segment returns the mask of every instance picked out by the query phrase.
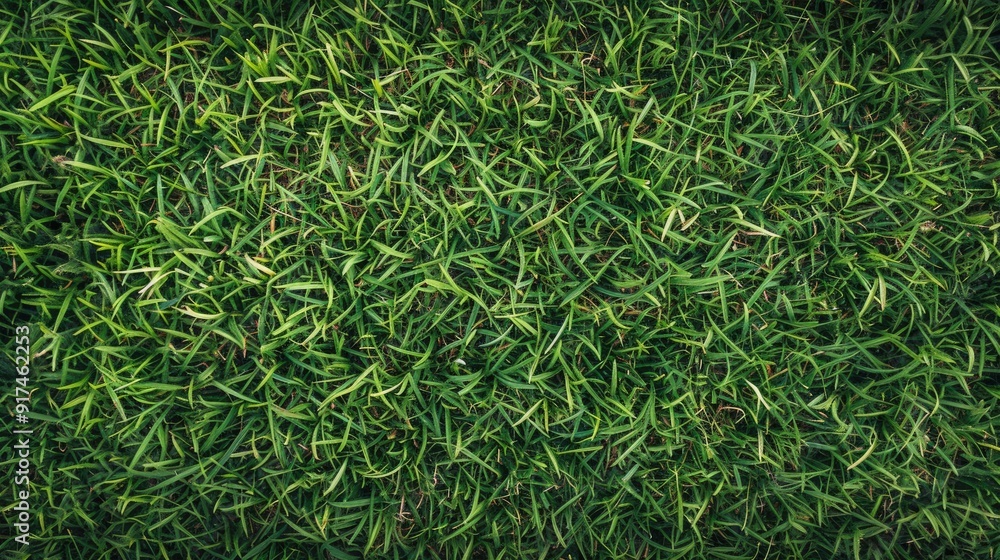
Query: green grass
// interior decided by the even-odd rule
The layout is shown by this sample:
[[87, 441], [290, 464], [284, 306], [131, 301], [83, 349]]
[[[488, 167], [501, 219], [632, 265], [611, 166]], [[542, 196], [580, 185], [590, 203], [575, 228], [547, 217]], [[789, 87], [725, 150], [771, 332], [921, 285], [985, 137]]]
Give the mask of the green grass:
[[[307, 2], [184, 0], [173, 10], [159, 2], [60, 1], [8, 3], [0, 19], [0, 264], [4, 397], [13, 420], [14, 326], [32, 327], [32, 558], [809, 558], [994, 558], [1000, 555], [1000, 163], [1000, 20], [993, 1], [688, 2], [615, 5], [591, 0], [520, 6], [512, 2]], [[3, 549], [16, 558], [10, 482], [3, 495]], [[14, 472], [16, 457], [4, 451], [4, 471]]]

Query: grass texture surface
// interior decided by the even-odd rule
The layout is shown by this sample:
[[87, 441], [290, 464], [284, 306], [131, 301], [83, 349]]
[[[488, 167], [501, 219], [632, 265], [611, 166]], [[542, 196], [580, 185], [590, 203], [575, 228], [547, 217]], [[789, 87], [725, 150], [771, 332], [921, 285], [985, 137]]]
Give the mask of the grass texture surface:
[[[4, 551], [37, 559], [430, 558], [994, 558], [1000, 555], [1000, 189], [1000, 62], [997, 7], [992, 1], [642, 2], [308, 2], [183, 0], [166, 9], [160, 2], [58, 1], [6, 3], [0, 18], [0, 223], [5, 441], [13, 442], [15, 326], [31, 329], [32, 536], [24, 549], [9, 522], [0, 530]], [[6, 523], [13, 518], [14, 492], [0, 487]], [[3, 472], [14, 472], [18, 460], [4, 443]]]

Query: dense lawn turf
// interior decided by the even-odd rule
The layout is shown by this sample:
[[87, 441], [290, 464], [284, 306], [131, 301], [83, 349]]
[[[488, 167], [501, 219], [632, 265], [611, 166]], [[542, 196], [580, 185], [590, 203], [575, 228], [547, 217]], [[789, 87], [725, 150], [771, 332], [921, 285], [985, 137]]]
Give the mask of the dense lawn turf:
[[[1000, 20], [993, 0], [601, 3], [593, 0], [519, 5], [509, 1], [341, 2], [184, 0], [174, 10], [154, 1], [59, 0], [6, 3], [0, 21], [0, 203], [5, 473], [14, 473], [14, 327], [31, 326], [32, 559], [435, 558], [994, 558], [1000, 555], [1000, 163]], [[4, 551], [15, 552], [13, 474], [3, 481]]]

